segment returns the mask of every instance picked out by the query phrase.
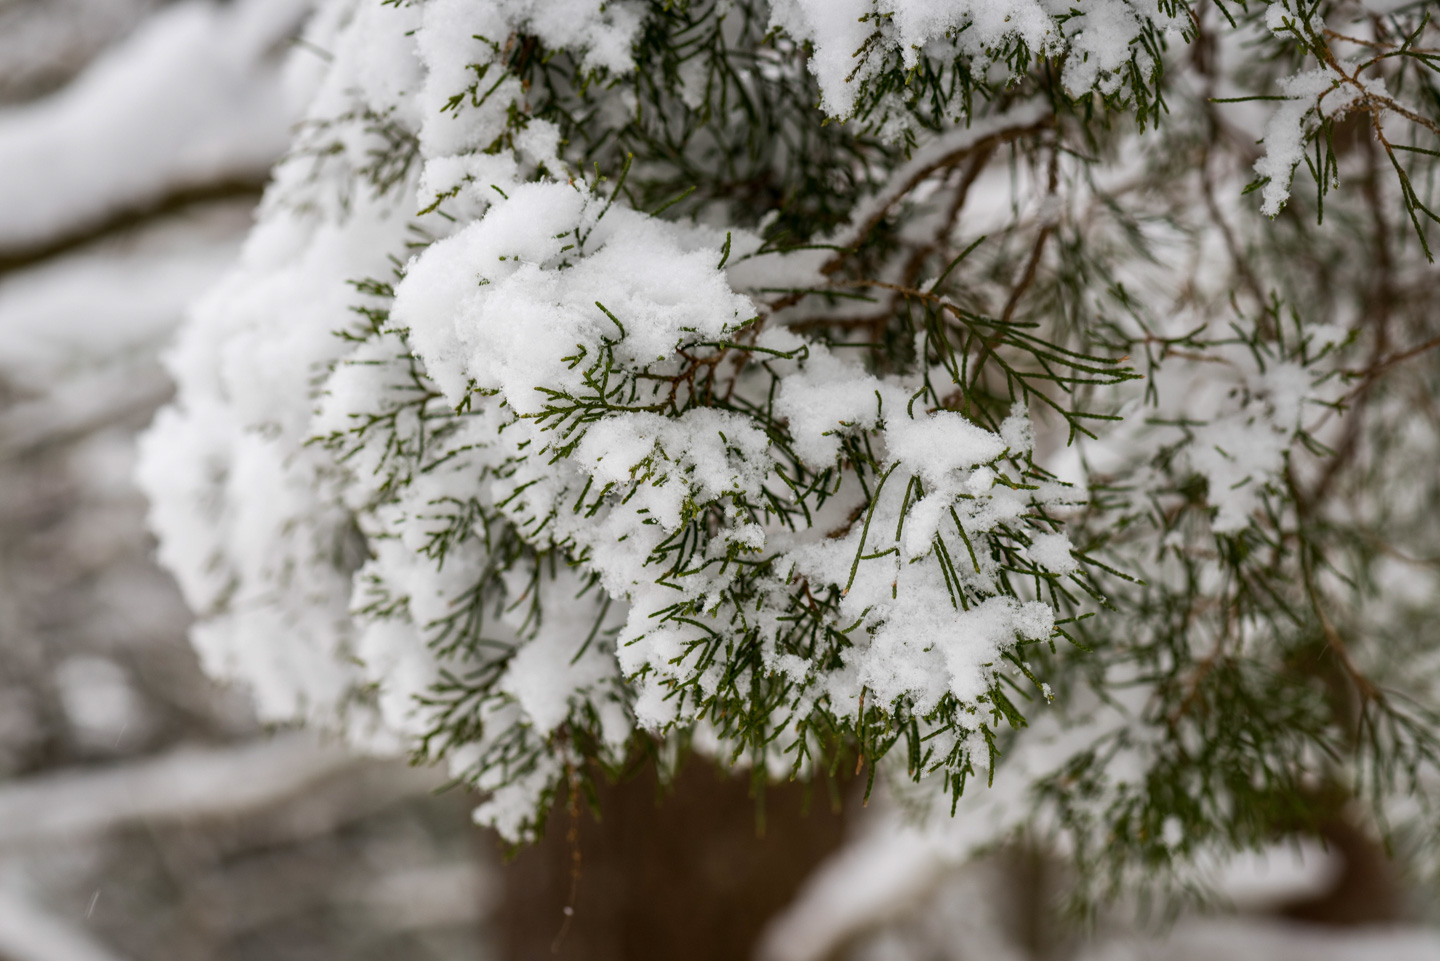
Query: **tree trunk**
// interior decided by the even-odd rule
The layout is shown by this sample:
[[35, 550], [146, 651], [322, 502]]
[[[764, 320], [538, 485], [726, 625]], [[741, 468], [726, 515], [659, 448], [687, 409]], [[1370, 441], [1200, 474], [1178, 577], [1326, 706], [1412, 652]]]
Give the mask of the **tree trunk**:
[[517, 960], [547, 957], [576, 961], [643, 961], [647, 959], [741, 961], [749, 957], [766, 922], [790, 901], [814, 866], [841, 843], [843, 818], [833, 810], [823, 784], [809, 789], [799, 784], [769, 785], [764, 798], [764, 836], [760, 836], [757, 808], [747, 775], [735, 776], [698, 760], [687, 764], [670, 789], [661, 789], [651, 768], [636, 778], [600, 789], [601, 822], [581, 811], [578, 835], [579, 859], [572, 916], [566, 921], [575, 863], [570, 838], [572, 820], [563, 797], [550, 817], [546, 836], [505, 867], [503, 907], [497, 919], [504, 958]]

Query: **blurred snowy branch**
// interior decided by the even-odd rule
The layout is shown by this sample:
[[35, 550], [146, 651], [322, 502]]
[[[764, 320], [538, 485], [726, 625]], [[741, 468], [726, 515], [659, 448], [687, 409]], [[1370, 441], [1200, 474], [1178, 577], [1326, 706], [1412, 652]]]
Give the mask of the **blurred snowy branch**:
[[[289, 800], [362, 760], [347, 751], [319, 746], [311, 735], [297, 733], [215, 749], [183, 748], [159, 756], [99, 769], [71, 770], [0, 785], [0, 846], [52, 843], [60, 838], [70, 842], [137, 822], [237, 817]], [[437, 779], [418, 773], [408, 779], [411, 788], [421, 794], [434, 787]]]
[[112, 50], [105, 52], [69, 86], [38, 101], [10, 107], [0, 115], [0, 205], [7, 213], [0, 225], [0, 265], [14, 267], [88, 236], [194, 200], [258, 191], [272, 162], [284, 150], [292, 117], [283, 90], [280, 56], [309, 7], [303, 0], [241, 0], [232, 4], [190, 0], [162, 9]]
[[0, 414], [0, 462], [34, 451], [43, 446], [66, 444], [104, 428], [147, 416], [171, 394], [171, 384], [156, 371], [149, 376], [136, 377], [129, 371], [87, 375], [71, 385], [71, 389], [54, 396], [24, 404]]

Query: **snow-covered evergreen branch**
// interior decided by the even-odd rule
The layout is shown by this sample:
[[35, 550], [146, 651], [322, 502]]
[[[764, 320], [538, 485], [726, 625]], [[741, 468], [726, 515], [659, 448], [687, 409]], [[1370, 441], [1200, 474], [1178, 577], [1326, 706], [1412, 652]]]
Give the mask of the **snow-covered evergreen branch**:
[[[1434, 93], [1433, 28], [1423, 10], [1126, 0], [609, 2], [332, 0], [317, 15], [304, 48], [324, 50], [328, 67], [239, 267], [198, 308], [170, 359], [181, 393], [149, 434], [142, 471], [165, 558], [201, 617], [193, 638], [212, 672], [251, 684], [265, 715], [338, 725], [357, 743], [438, 759], [489, 794], [476, 816], [515, 841], [535, 836], [555, 793], [647, 749], [663, 763], [683, 746], [780, 778], [889, 774], [920, 805], [958, 806], [976, 774], [999, 786], [995, 833], [1042, 812], [1082, 860], [1153, 871], [1205, 846], [1246, 847], [1275, 829], [1278, 808], [1301, 830], [1347, 778], [1384, 808], [1434, 775], [1434, 651], [1388, 666], [1344, 611], [1379, 591], [1367, 538], [1418, 537], [1434, 517], [1389, 514], [1400, 463], [1434, 464], [1434, 440], [1408, 431], [1398, 397], [1353, 398], [1434, 331], [1422, 308], [1436, 144], [1399, 145], [1382, 115], [1434, 132], [1411, 87]], [[1266, 215], [1279, 215], [1299, 162], [1316, 175], [1318, 228], [1288, 214], [1269, 225], [1239, 199], [1253, 166]], [[1353, 226], [1380, 266], [1373, 282], [1333, 237]], [[1361, 112], [1374, 121], [1346, 144], [1337, 123]], [[1372, 51], [1366, 61], [1337, 59], [1344, 43]], [[1365, 38], [1328, 26], [1352, 14]], [[1342, 171], [1360, 188], [1331, 193]]]

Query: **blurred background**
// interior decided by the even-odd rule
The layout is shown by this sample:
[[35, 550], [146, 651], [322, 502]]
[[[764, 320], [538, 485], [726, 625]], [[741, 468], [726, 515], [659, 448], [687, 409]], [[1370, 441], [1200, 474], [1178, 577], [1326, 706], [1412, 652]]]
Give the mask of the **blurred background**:
[[310, 732], [261, 729], [242, 690], [223, 689], [201, 675], [185, 636], [188, 616], [173, 584], [154, 564], [143, 502], [130, 481], [136, 436], [172, 391], [158, 358], [190, 300], [220, 276], [243, 242], [270, 165], [284, 150], [301, 105], [287, 100], [284, 76], [310, 3], [305, 0], [0, 0], [0, 961], [166, 961], [559, 958], [892, 959], [1440, 959], [1434, 894], [1407, 881], [1373, 840], [1337, 823], [1324, 846], [1288, 847], [1219, 870], [1222, 911], [1141, 928], [1126, 905], [1084, 935], [1053, 916], [1066, 882], [1064, 866], [1023, 845], [959, 865], [883, 805], [835, 804], [791, 785], [766, 791], [763, 838], [748, 784], [692, 764], [667, 792], [646, 771], [608, 792], [603, 823], [561, 804], [541, 845], [513, 856], [468, 820], [476, 798], [402, 762], [356, 757]]

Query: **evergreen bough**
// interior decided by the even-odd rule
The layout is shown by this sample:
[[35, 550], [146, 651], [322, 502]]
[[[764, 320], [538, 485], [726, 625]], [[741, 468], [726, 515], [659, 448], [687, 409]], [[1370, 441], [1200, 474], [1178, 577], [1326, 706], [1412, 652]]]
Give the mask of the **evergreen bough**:
[[1308, 830], [1353, 804], [1433, 857], [1440, 666], [1434, 635], [1440, 467], [1431, 249], [1440, 140], [1439, 34], [1429, 3], [1178, 0], [553, 0], [327, 0], [294, 57], [312, 101], [238, 268], [198, 306], [169, 359], [180, 391], [146, 438], [141, 470], [162, 552], [200, 618], [192, 635], [209, 671], [250, 685], [264, 717], [336, 726], [357, 744], [440, 762], [488, 796], [476, 816], [516, 842], [534, 838], [555, 798], [649, 755], [666, 771], [691, 749], [771, 778], [882, 780], [942, 833], [952, 812], [977, 844], [1029, 827], [1066, 847], [1091, 901], [1142, 878], [1194, 884], [1189, 862]]

